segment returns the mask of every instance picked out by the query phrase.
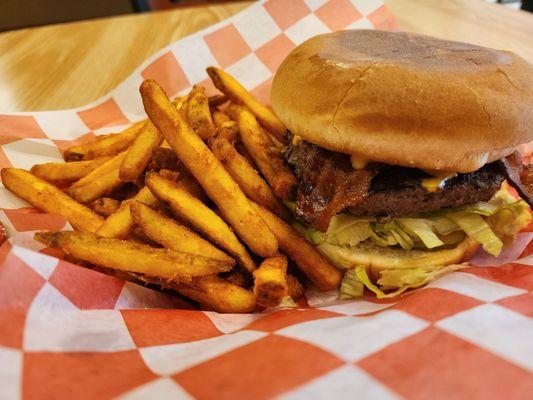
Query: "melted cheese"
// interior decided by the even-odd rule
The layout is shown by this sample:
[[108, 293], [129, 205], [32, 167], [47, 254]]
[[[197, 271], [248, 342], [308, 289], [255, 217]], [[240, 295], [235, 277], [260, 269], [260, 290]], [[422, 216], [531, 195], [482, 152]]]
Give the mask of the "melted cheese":
[[426, 178], [421, 180], [421, 186], [429, 192], [435, 192], [439, 189], [443, 188], [447, 180], [455, 177], [458, 173], [448, 171], [444, 171], [424, 170], [428, 174], [434, 176], [430, 178]]
[[359, 170], [364, 169], [366, 165], [370, 162], [369, 160], [364, 158], [357, 155], [351, 155], [351, 164], [353, 168]]

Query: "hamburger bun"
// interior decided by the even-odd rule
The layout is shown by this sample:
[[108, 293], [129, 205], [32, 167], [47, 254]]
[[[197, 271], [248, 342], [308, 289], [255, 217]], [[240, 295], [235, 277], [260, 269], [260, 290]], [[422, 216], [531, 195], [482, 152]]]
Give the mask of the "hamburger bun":
[[361, 243], [355, 246], [349, 247], [336, 246], [331, 244], [325, 243], [320, 244], [318, 248], [329, 260], [337, 260], [338, 265], [344, 267], [354, 267], [360, 265], [368, 266], [368, 269], [374, 279], [378, 279], [381, 275], [381, 271], [388, 269], [407, 269], [420, 267], [443, 266], [460, 263], [471, 258], [480, 245], [468, 236], [455, 247], [437, 250], [407, 250], [392, 248], [387, 248], [365, 243]]
[[351, 154], [373, 161], [422, 169], [467, 172], [475, 171], [484, 165], [508, 155], [520, 144], [533, 140], [533, 66], [515, 54], [458, 42], [446, 41], [417, 34], [368, 30], [350, 30], [315, 36], [294, 49], [281, 65], [273, 81], [271, 100], [275, 113], [293, 133], [310, 142], [333, 151]]

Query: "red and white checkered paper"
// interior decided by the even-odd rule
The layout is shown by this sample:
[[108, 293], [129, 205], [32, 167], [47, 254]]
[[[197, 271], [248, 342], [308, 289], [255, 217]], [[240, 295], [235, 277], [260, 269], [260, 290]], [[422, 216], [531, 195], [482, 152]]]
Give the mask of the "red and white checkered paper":
[[[285, 399], [336, 398], [388, 399], [392, 398], [517, 399], [531, 398], [533, 391], [533, 277], [532, 232], [521, 233], [514, 247], [496, 259], [480, 251], [472, 261], [475, 266], [447, 276], [414, 293], [386, 302], [369, 297], [355, 301], [337, 301], [337, 293], [320, 294], [310, 289], [301, 307], [260, 314], [228, 315], [198, 311], [174, 297], [69, 264], [43, 252], [42, 246], [31, 239], [36, 230], [70, 228], [63, 217], [41, 213], [0, 187], [0, 217], [11, 239], [0, 248], [0, 395], [1, 399], [34, 398], [61, 399], [107, 398], [140, 399], [148, 398], [253, 399], [280, 397]], [[33, 164], [61, 160], [61, 150], [104, 133], [116, 131], [144, 117], [138, 88], [143, 78], [155, 78], [171, 96], [186, 92], [193, 83], [201, 82], [212, 90], [204, 68], [216, 64], [235, 76], [261, 100], [266, 103], [273, 73], [290, 49], [315, 34], [349, 28], [397, 29], [393, 16], [378, 0], [272, 0], [255, 4], [238, 15], [177, 42], [158, 52], [109, 95], [81, 109], [0, 115], [0, 165], [29, 169]]]

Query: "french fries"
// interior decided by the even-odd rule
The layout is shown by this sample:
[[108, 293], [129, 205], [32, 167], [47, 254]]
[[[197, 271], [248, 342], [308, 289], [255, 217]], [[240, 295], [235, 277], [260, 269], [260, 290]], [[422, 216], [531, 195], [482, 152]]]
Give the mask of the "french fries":
[[[114, 171], [118, 171], [119, 168], [124, 158], [126, 153], [123, 152], [117, 155], [116, 155], [109, 159], [99, 166], [94, 169], [88, 174], [81, 178], [70, 186], [70, 190], [73, 190], [91, 183], [96, 179]], [[71, 163], [67, 163], [67, 165]]]
[[272, 111], [260, 103], [236, 80], [226, 72], [216, 67], [208, 67], [207, 72], [216, 87], [223, 93], [233, 102], [244, 105], [249, 109], [261, 124], [281, 142], [285, 143], [285, 137], [286, 127], [276, 116]]
[[195, 85], [189, 94], [187, 100], [187, 105], [186, 112], [187, 120], [190, 126], [197, 135], [204, 140], [209, 139], [215, 132], [215, 127], [212, 118], [207, 97], [205, 93], [205, 89], [203, 86]]
[[68, 193], [78, 201], [84, 204], [90, 203], [98, 198], [110, 193], [122, 183], [118, 175], [119, 173], [118, 169], [107, 174], [97, 178], [86, 185], [69, 190]]
[[144, 204], [134, 200], [130, 205], [131, 213], [135, 223], [147, 237], [166, 248], [187, 253], [201, 255], [206, 257], [223, 261], [232, 265], [234, 264], [234, 260], [223, 252], [195, 233], [188, 228], [177, 223], [173, 220], [165, 217]]
[[64, 156], [67, 161], [84, 160], [93, 159], [98, 157], [111, 156], [115, 155], [127, 149], [133, 142], [146, 121], [144, 120], [136, 123], [119, 134], [106, 135], [101, 138], [91, 142], [70, 148], [65, 151]]
[[6, 188], [39, 209], [46, 212], [61, 215], [76, 229], [91, 232], [95, 232], [103, 222], [102, 218], [91, 210], [71, 198], [56, 187], [25, 170], [12, 168], [5, 168], [1, 170], [2, 182]]
[[30, 172], [36, 176], [50, 183], [66, 183], [76, 181], [87, 175], [96, 168], [108, 161], [111, 157], [102, 157], [91, 160], [83, 161], [77, 161], [66, 163], [48, 163], [35, 165], [31, 168]]
[[258, 173], [248, 162], [244, 157], [240, 155], [233, 145], [223, 138], [216, 137], [210, 140], [209, 144], [214, 155], [215, 155], [248, 197], [264, 207], [270, 210], [283, 219], [289, 219], [288, 211], [285, 207], [276, 197], [266, 182], [262, 179]]
[[187, 191], [175, 183], [152, 172], [147, 175], [146, 180], [146, 185], [158, 199], [166, 203], [178, 217], [204, 234], [213, 242], [221, 248], [226, 250], [237, 259], [240, 265], [250, 272], [255, 271], [255, 264], [246, 250], [229, 227], [216, 213]]
[[288, 291], [287, 278], [287, 259], [282, 255], [265, 259], [253, 274], [254, 278], [254, 285], [253, 289], [254, 299], [257, 307], [266, 308], [278, 306], [286, 295]]
[[121, 201], [112, 198], [104, 197], [96, 200], [91, 204], [90, 208], [94, 210], [98, 214], [107, 217], [112, 214], [116, 212], [120, 206]]
[[153, 248], [149, 246], [117, 239], [103, 238], [87, 232], [71, 232], [40, 232], [35, 235], [36, 240], [49, 246], [59, 248], [72, 257], [101, 267], [159, 277], [175, 282], [181, 282], [186, 283], [191, 282], [193, 278], [211, 275], [230, 270], [232, 265], [220, 261], [200, 256], [178, 252], [173, 250]]
[[[297, 277], [288, 272], [287, 257], [294, 261], [296, 265], [315, 286], [324, 291], [338, 288], [343, 274], [284, 221], [290, 221], [291, 215], [281, 200], [292, 200], [297, 180], [285, 163], [282, 154], [286, 129], [269, 108], [259, 104], [245, 88], [224, 71], [211, 67], [207, 70], [215, 85], [224, 94], [207, 97], [203, 86], [194, 86], [188, 95], [169, 99], [159, 85], [151, 80], [145, 80], [139, 89], [148, 118], [133, 125], [120, 133], [103, 135], [88, 143], [72, 147], [65, 152], [66, 164], [54, 163], [35, 165], [30, 172], [13, 168], [4, 168], [0, 174], [5, 187], [43, 211], [63, 215], [78, 232], [39, 232], [34, 238], [48, 246], [60, 248], [67, 259], [118, 277], [175, 291], [197, 302], [202, 308], [226, 313], [241, 313], [279, 306], [287, 296], [297, 299], [303, 295], [304, 287]], [[224, 111], [217, 107], [230, 101]], [[64, 192], [53, 184], [63, 187], [69, 185]]]
[[126, 182], [136, 182], [144, 171], [151, 159], [152, 153], [160, 144], [162, 140], [162, 137], [155, 126], [149, 121], [147, 121], [135, 139], [131, 146], [127, 151], [119, 169], [119, 179]]
[[178, 289], [181, 294], [194, 300], [201, 304], [204, 308], [223, 313], [246, 313], [254, 311], [254, 301], [253, 294], [249, 291], [241, 287], [231, 283], [221, 278], [214, 276], [208, 276], [208, 277], [197, 279], [187, 287], [182, 287]]
[[295, 300], [301, 297], [304, 293], [304, 287], [294, 275], [288, 274], [287, 277], [287, 293], [291, 298]]
[[224, 112], [217, 109], [212, 110], [212, 115], [214, 123], [217, 129], [217, 137], [222, 138], [226, 140], [232, 144], [238, 136], [239, 132], [238, 127], [236, 122], [229, 118], [229, 116]]
[[295, 177], [285, 164], [280, 151], [275, 147], [270, 139], [261, 128], [253, 114], [244, 107], [231, 103], [227, 110], [231, 117], [237, 121], [242, 142], [254, 160], [262, 174], [263, 174], [277, 196], [284, 200], [289, 199], [295, 188], [297, 181]]
[[269, 211], [259, 205], [255, 204], [253, 205], [277, 237], [281, 250], [294, 260], [299, 268], [314, 284], [319, 290], [326, 291], [338, 288], [342, 279], [342, 272], [334, 266], [307, 241], [300, 236], [294, 229]]
[[217, 205], [221, 213], [252, 251], [261, 256], [270, 256], [277, 252], [278, 246], [276, 238], [255, 211], [242, 191], [205, 144], [191, 129], [179, 113], [171, 104], [167, 96], [158, 84], [152, 80], [145, 80], [141, 86], [141, 94], [146, 112], [183, 163], [202, 186], [209, 196]]
[[218, 94], [220, 95], [215, 95], [211, 96], [208, 98], [208, 102], [210, 107], [216, 107], [220, 106], [228, 101], [228, 98], [224, 95]]
[[155, 206], [158, 201], [152, 194], [148, 187], [144, 187], [131, 199], [123, 201], [117, 211], [108, 217], [97, 231], [97, 235], [109, 238], [126, 238], [132, 231], [134, 227], [134, 223], [130, 208], [131, 201], [136, 201], [151, 206]]

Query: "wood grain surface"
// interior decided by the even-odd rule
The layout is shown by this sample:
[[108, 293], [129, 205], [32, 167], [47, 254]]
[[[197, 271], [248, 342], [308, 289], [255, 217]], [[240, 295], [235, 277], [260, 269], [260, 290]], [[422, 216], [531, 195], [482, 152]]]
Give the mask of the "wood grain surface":
[[[226, 3], [227, 4], [117, 17], [14, 31], [0, 34], [0, 112], [61, 109], [81, 106], [97, 99], [111, 90], [126, 78], [144, 60], [163, 47], [183, 37], [228, 17], [248, 6], [253, 2]], [[440, 37], [512, 50], [533, 63], [533, 15], [477, 0], [385, 0], [404, 30], [428, 34]]]

